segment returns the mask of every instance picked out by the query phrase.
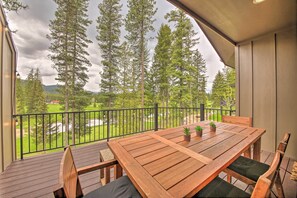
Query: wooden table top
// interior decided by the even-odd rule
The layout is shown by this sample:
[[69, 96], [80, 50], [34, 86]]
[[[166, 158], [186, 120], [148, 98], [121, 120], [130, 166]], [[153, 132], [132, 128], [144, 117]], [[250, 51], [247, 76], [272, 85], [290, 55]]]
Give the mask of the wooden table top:
[[[107, 144], [135, 186], [144, 197], [178, 197], [193, 196], [213, 179], [254, 143], [265, 133], [264, 129], [255, 128], [223, 123], [217, 123], [217, 132], [210, 132], [208, 122], [201, 122], [195, 124], [187, 125], [191, 130], [191, 141], [186, 143], [183, 139], [183, 129], [185, 126], [141, 134], [111, 141]], [[197, 137], [194, 129], [198, 124], [204, 128], [202, 137]]]

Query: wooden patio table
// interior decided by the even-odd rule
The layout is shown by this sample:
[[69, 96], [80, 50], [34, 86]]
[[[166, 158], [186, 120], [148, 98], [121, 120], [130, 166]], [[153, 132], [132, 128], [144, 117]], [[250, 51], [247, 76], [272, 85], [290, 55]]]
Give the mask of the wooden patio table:
[[[191, 197], [204, 187], [254, 143], [254, 158], [260, 161], [261, 136], [265, 133], [265, 129], [255, 128], [217, 122], [217, 132], [210, 132], [208, 121], [198, 123], [174, 128], [162, 130], [155, 132], [149, 132], [115, 140], [108, 142], [108, 145], [117, 160], [143, 197]], [[187, 142], [183, 140], [183, 127], [190, 127], [191, 131], [191, 141]], [[204, 128], [202, 137], [197, 137], [194, 129], [198, 124]]]

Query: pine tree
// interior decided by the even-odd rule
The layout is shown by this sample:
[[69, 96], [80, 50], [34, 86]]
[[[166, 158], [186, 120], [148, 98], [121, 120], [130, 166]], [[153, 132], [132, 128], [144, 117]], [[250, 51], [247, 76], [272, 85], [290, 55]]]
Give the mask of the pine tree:
[[176, 105], [181, 107], [192, 106], [193, 96], [192, 98], [193, 83], [195, 80], [192, 74], [196, 69], [192, 63], [193, 47], [197, 46], [198, 42], [198, 39], [195, 39], [196, 32], [193, 30], [193, 26], [190, 20], [183, 11], [179, 10], [173, 10], [164, 17], [170, 22], [173, 22], [175, 25], [175, 29], [172, 34], [173, 34], [172, 52], [171, 61], [171, 84], [172, 82], [171, 91], [171, 99], [172, 105]]
[[226, 82], [226, 90], [224, 99], [225, 101], [225, 106], [228, 108], [232, 108], [235, 104], [235, 78], [236, 74], [235, 73], [235, 69], [225, 66], [224, 70], [224, 74]]
[[151, 84], [152, 90], [150, 91], [152, 94], [151, 98], [157, 98], [157, 101], [153, 101], [155, 102], [159, 102], [164, 106], [168, 106], [169, 100], [170, 75], [171, 50], [171, 45], [172, 41], [171, 34], [171, 30], [169, 26], [167, 25], [162, 24], [158, 33], [157, 39], [158, 41], [156, 46], [155, 49], [153, 60], [153, 64], [150, 72], [151, 80]]
[[147, 36], [149, 32], [154, 31], [153, 24], [154, 20], [153, 17], [156, 12], [157, 11], [155, 7], [156, 1], [154, 0], [128, 0], [128, 8], [129, 10], [125, 20], [125, 28], [128, 33], [126, 37], [130, 45], [134, 55], [133, 60], [133, 91], [136, 96], [140, 86], [141, 104], [143, 108], [144, 104], [145, 74], [147, 73], [148, 62], [149, 62], [148, 58], [149, 56], [147, 46], [147, 40], [148, 40]]
[[196, 68], [193, 72], [192, 74], [194, 78], [192, 95], [193, 95], [193, 102], [194, 107], [199, 107], [199, 104], [205, 104], [206, 100], [206, 84], [207, 80], [206, 71], [206, 63], [198, 49], [194, 52], [193, 57], [193, 63], [192, 63]]
[[222, 106], [223, 107], [230, 108], [234, 106], [235, 104], [235, 70], [231, 68], [225, 67], [222, 73], [220, 70], [217, 74], [213, 83], [212, 90], [211, 98], [213, 103], [213, 106], [216, 107]]
[[82, 90], [88, 79], [86, 72], [90, 64], [89, 60], [86, 57], [88, 54], [86, 50], [91, 41], [87, 39], [86, 32], [87, 27], [92, 22], [88, 20], [87, 10], [88, 2], [89, 1], [81, 0], [70, 1], [56, 0], [55, 1], [58, 6], [55, 15], [55, 19], [50, 22], [50, 35], [48, 36], [51, 41], [50, 49], [52, 53], [51, 58], [54, 64], [53, 66], [58, 72], [58, 76], [57, 80], [62, 83], [61, 87], [59, 91], [64, 97], [64, 107], [65, 111], [74, 110], [81, 107], [75, 107], [75, 98]]
[[37, 68], [34, 74], [34, 77], [32, 95], [34, 95], [34, 100], [31, 102], [34, 104], [32, 112], [39, 113], [46, 113], [47, 111], [47, 107], [45, 95], [43, 88], [41, 75], [39, 69]]
[[119, 84], [118, 85], [118, 95], [116, 101], [116, 107], [123, 108], [134, 107], [138, 104], [133, 103], [137, 100], [135, 100], [135, 96], [133, 94], [133, 84], [132, 79], [133, 73], [132, 54], [130, 47], [127, 43], [128, 42], [124, 42], [120, 47], [119, 56], [119, 71], [121, 75], [119, 75], [118, 80]]
[[71, 103], [71, 107], [72, 111], [77, 110], [82, 110], [89, 104], [82, 102], [77, 102], [81, 99], [78, 98], [84, 97], [85, 93], [84, 89], [83, 89], [88, 79], [87, 71], [91, 64], [87, 57], [89, 55], [87, 51], [88, 44], [93, 42], [88, 39], [86, 34], [87, 28], [91, 23], [91, 22], [88, 18], [87, 10], [88, 6], [88, 0], [74, 0], [74, 20], [72, 26], [71, 37], [73, 40], [71, 45], [72, 49], [71, 84], [71, 96], [72, 94]]
[[[74, 111], [78, 109], [82, 109], [81, 104], [78, 102], [79, 98], [84, 92], [83, 88], [88, 79], [87, 71], [90, 64], [89, 60], [86, 58], [88, 54], [86, 50], [90, 41], [86, 35], [86, 30], [91, 22], [88, 18], [87, 12], [88, 0], [74, 0], [70, 1], [60, 0], [55, 0], [57, 7], [54, 20], [50, 21], [50, 34], [48, 37], [51, 42], [50, 51], [52, 52], [51, 59], [54, 63], [53, 67], [58, 71], [58, 77], [57, 79], [61, 84], [59, 91], [64, 97], [64, 101], [62, 101], [65, 111], [67, 112], [71, 109]], [[66, 133], [67, 135], [69, 128], [69, 119], [68, 114], [65, 117]], [[75, 140], [75, 130], [73, 126], [72, 131], [72, 144]], [[68, 138], [65, 136], [65, 144], [68, 145]], [[74, 121], [74, 116], [72, 116], [72, 124]]]
[[211, 99], [213, 103], [212, 106], [214, 107], [218, 107], [223, 106], [225, 102], [224, 100], [226, 89], [226, 81], [224, 75], [221, 71], [218, 71], [213, 82], [212, 89]]
[[25, 92], [24, 87], [22, 83], [20, 78], [17, 78], [16, 81], [16, 113], [19, 114], [24, 114], [26, 110], [25, 105], [26, 107]]
[[26, 99], [27, 113], [43, 113], [47, 112], [47, 107], [45, 99], [45, 94], [43, 89], [41, 75], [39, 69], [37, 68], [36, 70], [32, 69], [31, 70], [27, 77], [26, 88], [25, 87], [26, 93]]
[[10, 11], [16, 11], [16, 12], [22, 9], [25, 9], [29, 7], [18, 0], [3, 0], [4, 5], [2, 6], [6, 9]]
[[[47, 106], [45, 98], [45, 94], [43, 88], [41, 75], [39, 69], [37, 68], [36, 70], [32, 69], [31, 70], [27, 77], [26, 88], [26, 92], [27, 98], [26, 97], [27, 108], [27, 112], [25, 113], [46, 113], [47, 111]], [[36, 117], [31, 116], [31, 122], [33, 123], [29, 132], [27, 133], [31, 133], [31, 137], [36, 138], [37, 145], [43, 145], [43, 141], [46, 141], [47, 137], [47, 133], [52, 129], [54, 130], [51, 125], [51, 121], [49, 120], [48, 116], [44, 115], [36, 115]]]
[[105, 106], [111, 107], [115, 98], [116, 90], [118, 83], [119, 70], [118, 66], [119, 62], [118, 60], [119, 56], [120, 32], [121, 34], [120, 28], [122, 24], [122, 17], [120, 13], [122, 5], [120, 5], [120, 0], [102, 0], [104, 1], [98, 5], [100, 14], [98, 18], [97, 23], [98, 23], [97, 28], [98, 34], [97, 38], [102, 54], [102, 60], [101, 62], [103, 66], [103, 71], [101, 74], [101, 81], [100, 86], [101, 90], [105, 95], [107, 97], [107, 101], [105, 102]]
[[34, 69], [32, 68], [29, 73], [26, 79], [26, 87], [25, 85], [26, 98], [25, 98], [27, 110], [26, 112], [29, 113], [34, 113], [34, 106], [35, 96], [32, 92], [33, 89], [34, 91]]

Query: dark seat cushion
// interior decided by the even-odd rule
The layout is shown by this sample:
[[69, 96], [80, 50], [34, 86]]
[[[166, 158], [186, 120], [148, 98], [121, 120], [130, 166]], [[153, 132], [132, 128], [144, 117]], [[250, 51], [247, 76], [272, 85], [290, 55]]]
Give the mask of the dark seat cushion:
[[105, 186], [99, 188], [91, 192], [84, 196], [84, 197], [89, 198], [100, 198], [98, 197], [107, 198], [141, 198], [141, 196], [134, 186], [130, 180], [127, 176], [123, 176], [114, 181], [105, 185]]
[[217, 177], [210, 183], [195, 195], [195, 197], [238, 197], [250, 197], [250, 194], [249, 194], [238, 188], [229, 183], [218, 177]]
[[269, 168], [270, 166], [266, 164], [262, 163], [252, 159], [241, 156], [231, 164], [228, 168], [229, 169], [242, 175], [256, 182], [260, 176], [266, 172]]

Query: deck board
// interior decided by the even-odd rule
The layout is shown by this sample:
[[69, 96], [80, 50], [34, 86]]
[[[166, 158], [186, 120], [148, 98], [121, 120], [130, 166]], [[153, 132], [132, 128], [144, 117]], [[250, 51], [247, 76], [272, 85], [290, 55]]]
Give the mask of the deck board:
[[[27, 158], [21, 161], [16, 161], [11, 164], [4, 173], [0, 174], [0, 198], [22, 197], [27, 198], [35, 197], [52, 198], [53, 196], [52, 192], [58, 181], [59, 164], [62, 157], [62, 152], [56, 152], [58, 153], [44, 154], [33, 157]], [[73, 148], [73, 152], [74, 158], [77, 168], [93, 164], [99, 162], [99, 150], [106, 149], [107, 147], [106, 141], [85, 146], [81, 146], [77, 148]], [[293, 162], [294, 160], [285, 157], [281, 167], [281, 175], [286, 197], [297, 197], [297, 182], [291, 181], [290, 178]], [[82, 185], [83, 191], [85, 194], [100, 187], [101, 185], [99, 178], [99, 170], [94, 172], [85, 174], [80, 176], [80, 180]], [[262, 150], [261, 155], [261, 161], [269, 164], [274, 154]], [[248, 186], [243, 183], [233, 179], [234, 185], [251, 193], [252, 187]], [[226, 179], [226, 174], [222, 173], [219, 175]]]
[[[23, 160], [13, 162], [4, 173], [0, 174], [0, 197], [10, 198], [11, 197], [53, 197], [53, 191], [54, 187], [58, 182], [59, 167], [63, 152], [56, 152], [58, 153], [44, 154], [34, 157], [26, 158]], [[93, 164], [99, 162], [99, 150], [108, 148], [106, 142], [101, 142], [90, 145], [73, 148], [73, 152], [74, 158], [77, 168]], [[98, 170], [92, 173], [80, 176], [83, 192], [87, 193], [101, 186], [100, 179], [100, 174]]]

